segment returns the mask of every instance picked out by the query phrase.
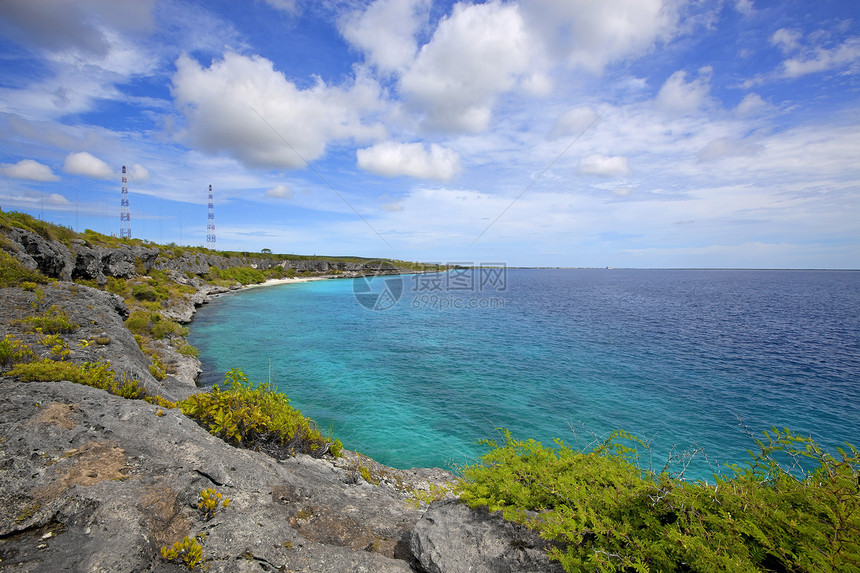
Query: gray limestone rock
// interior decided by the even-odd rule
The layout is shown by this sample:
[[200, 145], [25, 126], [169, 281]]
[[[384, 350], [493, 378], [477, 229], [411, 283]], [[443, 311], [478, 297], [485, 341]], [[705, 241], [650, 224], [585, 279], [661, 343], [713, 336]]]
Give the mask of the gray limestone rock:
[[[0, 558], [5, 571], [146, 571], [173, 570], [160, 556], [160, 549], [188, 536], [199, 536], [209, 571], [324, 571], [412, 572], [403, 540], [422, 514], [397, 489], [349, 480], [349, 471], [327, 461], [303, 456], [279, 461], [260, 453], [234, 448], [212, 436], [176, 410], [167, 410], [139, 401], [126, 400], [89, 387], [65, 382], [25, 383], [0, 378], [0, 506]], [[220, 508], [210, 520], [196, 507], [200, 490], [214, 488], [232, 501], [227, 509]]]
[[433, 503], [412, 531], [410, 542], [412, 552], [422, 568], [428, 573], [449, 573], [467, 571], [478, 573], [562, 573], [563, 569], [558, 563], [550, 562], [545, 551], [547, 544], [534, 532], [524, 527], [505, 521], [498, 512], [492, 514], [484, 510], [474, 511], [458, 501], [447, 500]]

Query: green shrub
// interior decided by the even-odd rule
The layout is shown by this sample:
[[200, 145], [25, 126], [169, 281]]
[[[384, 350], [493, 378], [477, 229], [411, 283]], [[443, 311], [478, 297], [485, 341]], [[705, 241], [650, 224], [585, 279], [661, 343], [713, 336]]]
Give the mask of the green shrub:
[[209, 275], [211, 279], [224, 279], [237, 282], [243, 285], [254, 284], [265, 282], [266, 276], [263, 271], [249, 267], [234, 267], [222, 270], [212, 266], [209, 270]]
[[17, 286], [24, 282], [35, 283], [46, 283], [49, 279], [37, 271], [28, 268], [19, 261], [4, 251], [0, 249], [0, 288], [12, 287]]
[[70, 228], [57, 225], [34, 218], [28, 214], [12, 211], [8, 212], [0, 212], [0, 227], [4, 227], [8, 228], [15, 227], [26, 229], [36, 233], [42, 237], [49, 240], [56, 240], [65, 244], [68, 246], [70, 240], [78, 236], [76, 232]]
[[71, 333], [75, 331], [79, 326], [71, 321], [68, 313], [53, 304], [46, 312], [40, 315], [26, 317], [17, 322], [26, 326], [30, 332], [38, 331], [48, 334]]
[[26, 361], [33, 356], [33, 351], [27, 345], [10, 334], [6, 335], [4, 339], [0, 340], [0, 364], [4, 367]]
[[189, 329], [180, 325], [176, 322], [165, 318], [161, 318], [152, 324], [151, 333], [152, 337], [158, 340], [168, 337], [180, 337], [185, 336], [189, 333]]
[[140, 301], [156, 301], [159, 299], [159, 295], [154, 288], [147, 284], [136, 284], [132, 286], [131, 293], [134, 298]]
[[148, 366], [148, 369], [150, 373], [156, 380], [161, 381], [165, 379], [167, 375], [162, 365], [156, 363], [153, 357], [153, 363]]
[[203, 514], [205, 520], [208, 521], [214, 516], [218, 509], [219, 505], [226, 509], [229, 507], [231, 500], [225, 497], [213, 488], [207, 488], [199, 492], [199, 497], [198, 508]]
[[133, 311], [125, 321], [126, 328], [134, 334], [139, 335], [149, 335], [153, 318], [153, 313], [146, 311]]
[[504, 443], [488, 442], [492, 447], [479, 464], [465, 468], [460, 498], [472, 507], [487, 506], [491, 511], [500, 510], [507, 519], [526, 524], [554, 543], [549, 556], [561, 562], [566, 571], [856, 571], [860, 565], [860, 496], [858, 492], [859, 453], [851, 446], [836, 457], [822, 451], [812, 440], [774, 429], [756, 442], [759, 450], [745, 468], [733, 467], [732, 477], [717, 476], [715, 484], [687, 482], [667, 474], [641, 469], [634, 464], [644, 443], [620, 431], [590, 451], [575, 451], [558, 440], [554, 449], [533, 441], [519, 441], [506, 432]]
[[46, 358], [41, 358], [31, 362], [18, 364], [8, 371], [5, 375], [17, 377], [24, 381], [57, 381], [66, 380], [100, 389], [121, 397], [131, 399], [142, 399], [146, 394], [136, 380], [125, 380], [117, 381], [116, 376], [109, 364], [102, 362], [87, 362], [80, 364], [63, 361], [57, 361]]
[[190, 356], [198, 357], [200, 353], [198, 349], [191, 345], [186, 343], [179, 347], [178, 352], [183, 355]]
[[127, 285], [125, 280], [121, 278], [108, 277], [105, 287], [107, 291], [117, 294], [124, 297], [126, 293], [127, 289]]
[[319, 458], [328, 451], [329, 444], [301, 413], [291, 407], [287, 397], [265, 385], [255, 387], [240, 370], [234, 369], [226, 372], [224, 389], [216, 386], [209, 392], [192, 395], [179, 404], [184, 414], [194, 419], [211, 433], [234, 445], [265, 452], [276, 457], [306, 453]]
[[190, 570], [203, 565], [202, 548], [196, 539], [190, 538], [186, 536], [182, 541], [174, 543], [172, 547], [165, 546], [161, 548], [161, 555], [165, 560], [182, 564]]

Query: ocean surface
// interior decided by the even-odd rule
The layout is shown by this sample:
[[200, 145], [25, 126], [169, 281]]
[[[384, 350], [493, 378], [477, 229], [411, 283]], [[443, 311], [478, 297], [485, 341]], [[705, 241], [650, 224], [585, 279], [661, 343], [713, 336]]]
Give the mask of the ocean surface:
[[860, 272], [843, 271], [483, 269], [436, 275], [330, 280], [251, 289], [219, 298], [198, 310], [191, 327], [190, 342], [201, 350], [205, 383], [221, 382], [227, 369], [239, 367], [254, 381], [271, 382], [290, 397], [293, 405], [355, 450], [393, 467], [458, 467], [476, 460], [485, 449], [478, 440], [498, 437], [497, 428], [508, 428], [517, 438], [532, 438], [550, 445], [555, 437], [580, 448], [620, 427], [650, 442], [653, 467], [659, 470], [675, 447], [675, 453], [703, 448], [686, 471], [687, 479], [709, 479], [727, 463], [744, 463], [755, 444], [739, 422], [756, 435], [774, 426], [811, 436], [831, 451], [849, 441], [860, 448]]

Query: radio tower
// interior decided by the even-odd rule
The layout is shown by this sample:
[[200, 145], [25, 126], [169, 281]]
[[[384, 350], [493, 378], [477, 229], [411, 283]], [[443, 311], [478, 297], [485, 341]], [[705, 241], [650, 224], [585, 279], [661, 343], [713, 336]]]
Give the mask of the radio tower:
[[214, 250], [216, 246], [216, 240], [214, 218], [214, 205], [212, 184], [209, 185], [208, 208], [207, 240], [207, 247]]
[[131, 238], [130, 217], [127, 183], [126, 166], [122, 166], [121, 207], [121, 212], [120, 216], [121, 222], [120, 238]]

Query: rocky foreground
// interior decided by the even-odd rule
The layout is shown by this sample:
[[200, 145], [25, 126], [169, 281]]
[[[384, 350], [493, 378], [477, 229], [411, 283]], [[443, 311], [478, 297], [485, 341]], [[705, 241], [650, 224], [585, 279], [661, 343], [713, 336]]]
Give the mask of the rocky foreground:
[[[225, 444], [180, 412], [66, 381], [27, 382], [0, 376], [0, 571], [185, 571], [185, 565], [164, 559], [161, 551], [188, 536], [202, 547], [202, 567], [209, 571], [560, 571], [543, 553], [543, 542], [534, 533], [511, 524], [499, 516], [472, 510], [439, 490], [456, 479], [452, 474], [438, 469], [396, 470], [347, 451], [342, 458], [299, 456], [282, 459]], [[158, 381], [149, 371], [149, 360], [122, 322], [129, 314], [122, 297], [72, 282], [57, 282], [35, 290], [22, 288], [0, 288], [0, 338], [10, 334], [35, 348], [37, 334], [28, 333], [19, 321], [36, 307], [63, 309], [79, 327], [65, 338], [70, 354], [63, 359], [78, 362], [108, 361], [116, 372], [137, 380], [148, 394], [178, 400], [198, 390], [192, 381], [199, 366], [192, 357], [177, 357], [170, 374]], [[97, 279], [124, 274], [132, 276], [142, 254], [150, 266], [161, 264], [145, 253], [117, 253], [80, 244], [78, 252], [20, 231], [16, 241], [19, 261], [27, 258], [46, 275], [68, 280], [86, 273]], [[198, 507], [202, 490], [213, 489], [231, 502], [208, 513]], [[210, 287], [199, 285], [190, 307], [205, 302]], [[186, 276], [203, 269], [183, 270]]]

